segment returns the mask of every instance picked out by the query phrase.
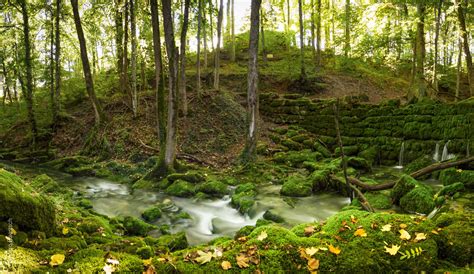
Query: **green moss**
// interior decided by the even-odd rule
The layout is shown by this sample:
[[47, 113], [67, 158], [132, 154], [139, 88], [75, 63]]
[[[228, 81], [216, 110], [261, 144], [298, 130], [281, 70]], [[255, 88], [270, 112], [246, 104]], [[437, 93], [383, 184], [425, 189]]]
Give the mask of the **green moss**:
[[281, 194], [286, 196], [297, 197], [303, 197], [310, 196], [312, 193], [312, 182], [310, 181], [305, 177], [301, 175], [297, 174], [288, 177], [285, 181], [280, 191]]
[[368, 161], [369, 165], [372, 166], [373, 166], [376, 160], [377, 160], [378, 152], [377, 148], [373, 146], [359, 152], [358, 157], [362, 158]]
[[395, 204], [398, 204], [401, 198], [409, 192], [414, 188], [415, 188], [418, 183], [415, 179], [408, 175], [402, 175], [402, 176], [397, 182], [393, 188], [391, 192], [391, 197]]
[[443, 185], [449, 185], [454, 183], [459, 182], [463, 183], [466, 188], [469, 189], [474, 189], [474, 170], [464, 170], [452, 168], [447, 169], [443, 170], [440, 172], [440, 176], [439, 178]]
[[44, 231], [47, 235], [51, 235], [54, 233], [56, 226], [56, 216], [54, 203], [46, 197], [40, 194], [36, 193], [28, 186], [16, 175], [0, 168], [0, 219], [7, 219], [11, 218], [13, 223], [18, 225], [25, 231], [37, 230]]
[[31, 183], [32, 187], [39, 191], [43, 193], [51, 193], [56, 192], [60, 190], [60, 187], [57, 182], [56, 182], [46, 174], [42, 174], [34, 178], [34, 179]]
[[158, 219], [162, 216], [162, 213], [160, 208], [156, 206], [154, 206], [145, 210], [141, 215], [144, 220], [150, 222], [154, 221]]
[[264, 213], [263, 217], [266, 221], [267, 220], [277, 223], [281, 223], [285, 222], [284, 218], [274, 213], [270, 210], [268, 210]]
[[452, 196], [456, 193], [464, 190], [464, 184], [459, 182], [458, 183], [454, 183], [443, 187], [435, 196], [436, 197], [444, 196], [445, 195]]
[[326, 189], [329, 183], [329, 178], [330, 172], [327, 170], [317, 170], [313, 172], [312, 172], [310, 176], [309, 177], [310, 182], [312, 182], [312, 186], [315, 191], [322, 190]]
[[19, 247], [15, 247], [12, 249], [4, 250], [0, 250], [0, 269], [2, 269], [2, 272], [9, 273], [27, 273], [39, 267], [39, 263], [41, 260], [39, 256], [32, 250]]
[[152, 247], [148, 246], [146, 246], [139, 248], [136, 252], [136, 253], [140, 258], [144, 259], [148, 259], [154, 256], [154, 251]]
[[348, 167], [352, 167], [358, 170], [361, 170], [365, 172], [370, 172], [371, 170], [371, 166], [369, 162], [363, 158], [357, 157], [348, 157], [347, 159], [347, 163]]
[[166, 188], [166, 193], [170, 195], [181, 197], [189, 197], [194, 195], [195, 193], [195, 186], [192, 184], [186, 181], [178, 179], [179, 180], [174, 181], [171, 185]]
[[439, 258], [447, 260], [458, 266], [463, 267], [473, 262], [474, 258], [472, 250], [474, 246], [474, 229], [474, 223], [472, 216], [458, 215], [462, 218], [454, 218], [453, 222], [449, 225], [444, 227], [440, 232], [439, 237], [437, 240], [439, 247]]
[[184, 232], [168, 235], [164, 235], [158, 238], [154, 243], [155, 246], [160, 247], [166, 247], [168, 250], [173, 251], [180, 250], [184, 249], [188, 247], [188, 243]]
[[85, 199], [80, 199], [78, 203], [79, 206], [86, 209], [92, 209], [93, 207], [93, 206], [90, 200], [83, 198]]
[[142, 179], [139, 180], [135, 182], [132, 186], [133, 189], [150, 189], [154, 188], [154, 183], [152, 181], [146, 180], [142, 178]]
[[290, 166], [296, 167], [301, 165], [304, 161], [313, 162], [320, 160], [322, 157], [321, 153], [317, 152], [313, 152], [308, 149], [307, 149], [299, 151], [279, 152], [274, 155], [273, 160], [278, 163], [281, 163], [286, 164]]
[[318, 141], [315, 141], [313, 145], [313, 149], [317, 152], [321, 153], [321, 154], [324, 158], [328, 158], [331, 157], [331, 153], [328, 148], [327, 148], [322, 144]]
[[[388, 209], [392, 208], [392, 203], [389, 195], [388, 195], [383, 192], [368, 192], [370, 193], [365, 193], [365, 196], [369, 202], [372, 207], [376, 209]], [[358, 200], [353, 200], [356, 201], [360, 204]]]
[[89, 217], [83, 217], [80, 221], [77, 226], [77, 230], [86, 233], [91, 234], [98, 233], [102, 234], [103, 233], [110, 234], [108, 235], [112, 234], [112, 230], [107, 220], [102, 217], [96, 216], [91, 216]]
[[433, 161], [430, 157], [426, 155], [416, 159], [408, 164], [404, 169], [405, 172], [409, 174], [413, 172], [417, 171], [432, 164], [433, 162]]
[[181, 173], [174, 173], [167, 176], [168, 181], [173, 182], [179, 180], [183, 180], [194, 184], [199, 183], [205, 181], [206, 177], [203, 173], [199, 171], [193, 170], [194, 171], [189, 171], [183, 174]]
[[[357, 155], [358, 151], [359, 151], [359, 147], [357, 146], [344, 146], [343, 149], [345, 156], [353, 156]], [[340, 149], [338, 146], [335, 150], [335, 155], [340, 156]]]
[[128, 216], [124, 218], [123, 225], [128, 235], [134, 235], [143, 236], [147, 235], [148, 232], [154, 229], [156, 229], [156, 227], [152, 225], [146, 223], [141, 220], [134, 217], [133, 217]]
[[429, 187], [418, 184], [418, 185], [405, 195], [401, 198], [399, 204], [402, 209], [408, 212], [413, 212], [426, 214], [430, 213], [433, 209], [435, 205], [433, 198], [433, 194], [431, 189]]
[[255, 197], [257, 193], [255, 184], [250, 183], [246, 183], [238, 186], [235, 191], [231, 198], [231, 204], [236, 208], [242, 213], [248, 213], [248, 212], [254, 204], [255, 202]]
[[214, 180], [210, 180], [203, 183], [197, 186], [197, 191], [199, 191], [207, 194], [213, 196], [221, 197], [229, 193], [227, 185], [219, 181]]

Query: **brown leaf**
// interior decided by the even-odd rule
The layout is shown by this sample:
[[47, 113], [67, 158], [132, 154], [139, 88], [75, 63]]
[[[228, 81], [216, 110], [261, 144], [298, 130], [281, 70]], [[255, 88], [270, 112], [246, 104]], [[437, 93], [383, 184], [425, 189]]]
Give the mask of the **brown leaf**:
[[249, 258], [244, 254], [239, 254], [236, 258], [237, 263], [240, 268], [245, 268], [249, 267], [248, 261], [249, 263]]
[[353, 224], [357, 223], [357, 219], [352, 215], [349, 217], [351, 217], [351, 221]]
[[408, 228], [407, 227], [407, 225], [403, 223], [398, 226], [402, 229]]
[[306, 228], [305, 226], [304, 232], [305, 236], [311, 236], [315, 231], [315, 227], [313, 226], [307, 226]]
[[377, 227], [378, 229], [378, 224], [376, 223], [372, 223], [371, 226], [371, 227], [374, 231]]
[[315, 259], [310, 259], [308, 262], [308, 270], [310, 271], [317, 270], [319, 267], [319, 262], [320, 264], [319, 260]]
[[231, 263], [228, 261], [223, 261], [221, 264], [221, 266], [223, 270], [227, 270], [231, 268], [232, 268]]

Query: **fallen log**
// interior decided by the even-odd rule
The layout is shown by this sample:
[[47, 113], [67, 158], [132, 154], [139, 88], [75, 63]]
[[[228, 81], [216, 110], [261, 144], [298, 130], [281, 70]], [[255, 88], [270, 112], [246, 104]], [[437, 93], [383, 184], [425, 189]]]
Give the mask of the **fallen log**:
[[[409, 175], [415, 179], [420, 177], [431, 173], [435, 171], [441, 170], [457, 166], [468, 163], [474, 161], [474, 156], [460, 160], [451, 162], [447, 162], [437, 163], [430, 165], [414, 172]], [[370, 185], [365, 183], [354, 177], [350, 177], [349, 182], [353, 185], [357, 186], [367, 191], [375, 191], [389, 189], [393, 187], [397, 182], [389, 182], [381, 184], [375, 185]]]
[[[375, 212], [375, 211], [369, 202], [361, 191], [356, 187], [352, 185], [349, 185], [352, 191], [355, 195], [361, 204], [362, 208], [369, 212]], [[334, 175], [330, 175], [330, 179], [338, 182], [342, 185], [346, 184], [341, 180], [341, 179]]]

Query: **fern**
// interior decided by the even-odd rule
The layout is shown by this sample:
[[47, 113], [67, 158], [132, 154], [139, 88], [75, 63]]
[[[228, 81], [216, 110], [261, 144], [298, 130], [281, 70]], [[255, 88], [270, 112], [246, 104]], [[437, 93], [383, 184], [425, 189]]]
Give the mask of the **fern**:
[[400, 260], [415, 258], [415, 257], [420, 256], [423, 251], [422, 248], [418, 247], [415, 248], [410, 250], [405, 250], [405, 253], [401, 252], [399, 252], [402, 256], [401, 255]]

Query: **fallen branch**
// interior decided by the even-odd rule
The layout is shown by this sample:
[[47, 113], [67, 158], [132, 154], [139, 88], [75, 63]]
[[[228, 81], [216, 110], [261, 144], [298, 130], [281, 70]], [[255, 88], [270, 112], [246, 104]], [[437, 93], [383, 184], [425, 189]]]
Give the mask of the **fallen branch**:
[[[352, 185], [350, 185], [350, 187], [352, 191], [358, 199], [360, 201], [361, 205], [366, 211], [371, 212], [375, 212], [373, 208], [368, 201], [364, 195], [359, 189]], [[330, 175], [330, 179], [334, 181], [336, 181], [343, 185], [344, 185], [344, 183], [341, 179], [334, 175]]]
[[348, 178], [347, 171], [347, 163], [345, 157], [340, 130], [339, 127], [339, 116], [338, 107], [339, 101], [336, 102], [338, 103], [333, 105], [334, 116], [335, 126], [337, 134], [338, 142], [340, 150], [341, 155], [341, 159], [343, 167], [343, 172], [346, 186], [347, 192], [351, 201], [352, 201], [353, 196], [351, 186]]

